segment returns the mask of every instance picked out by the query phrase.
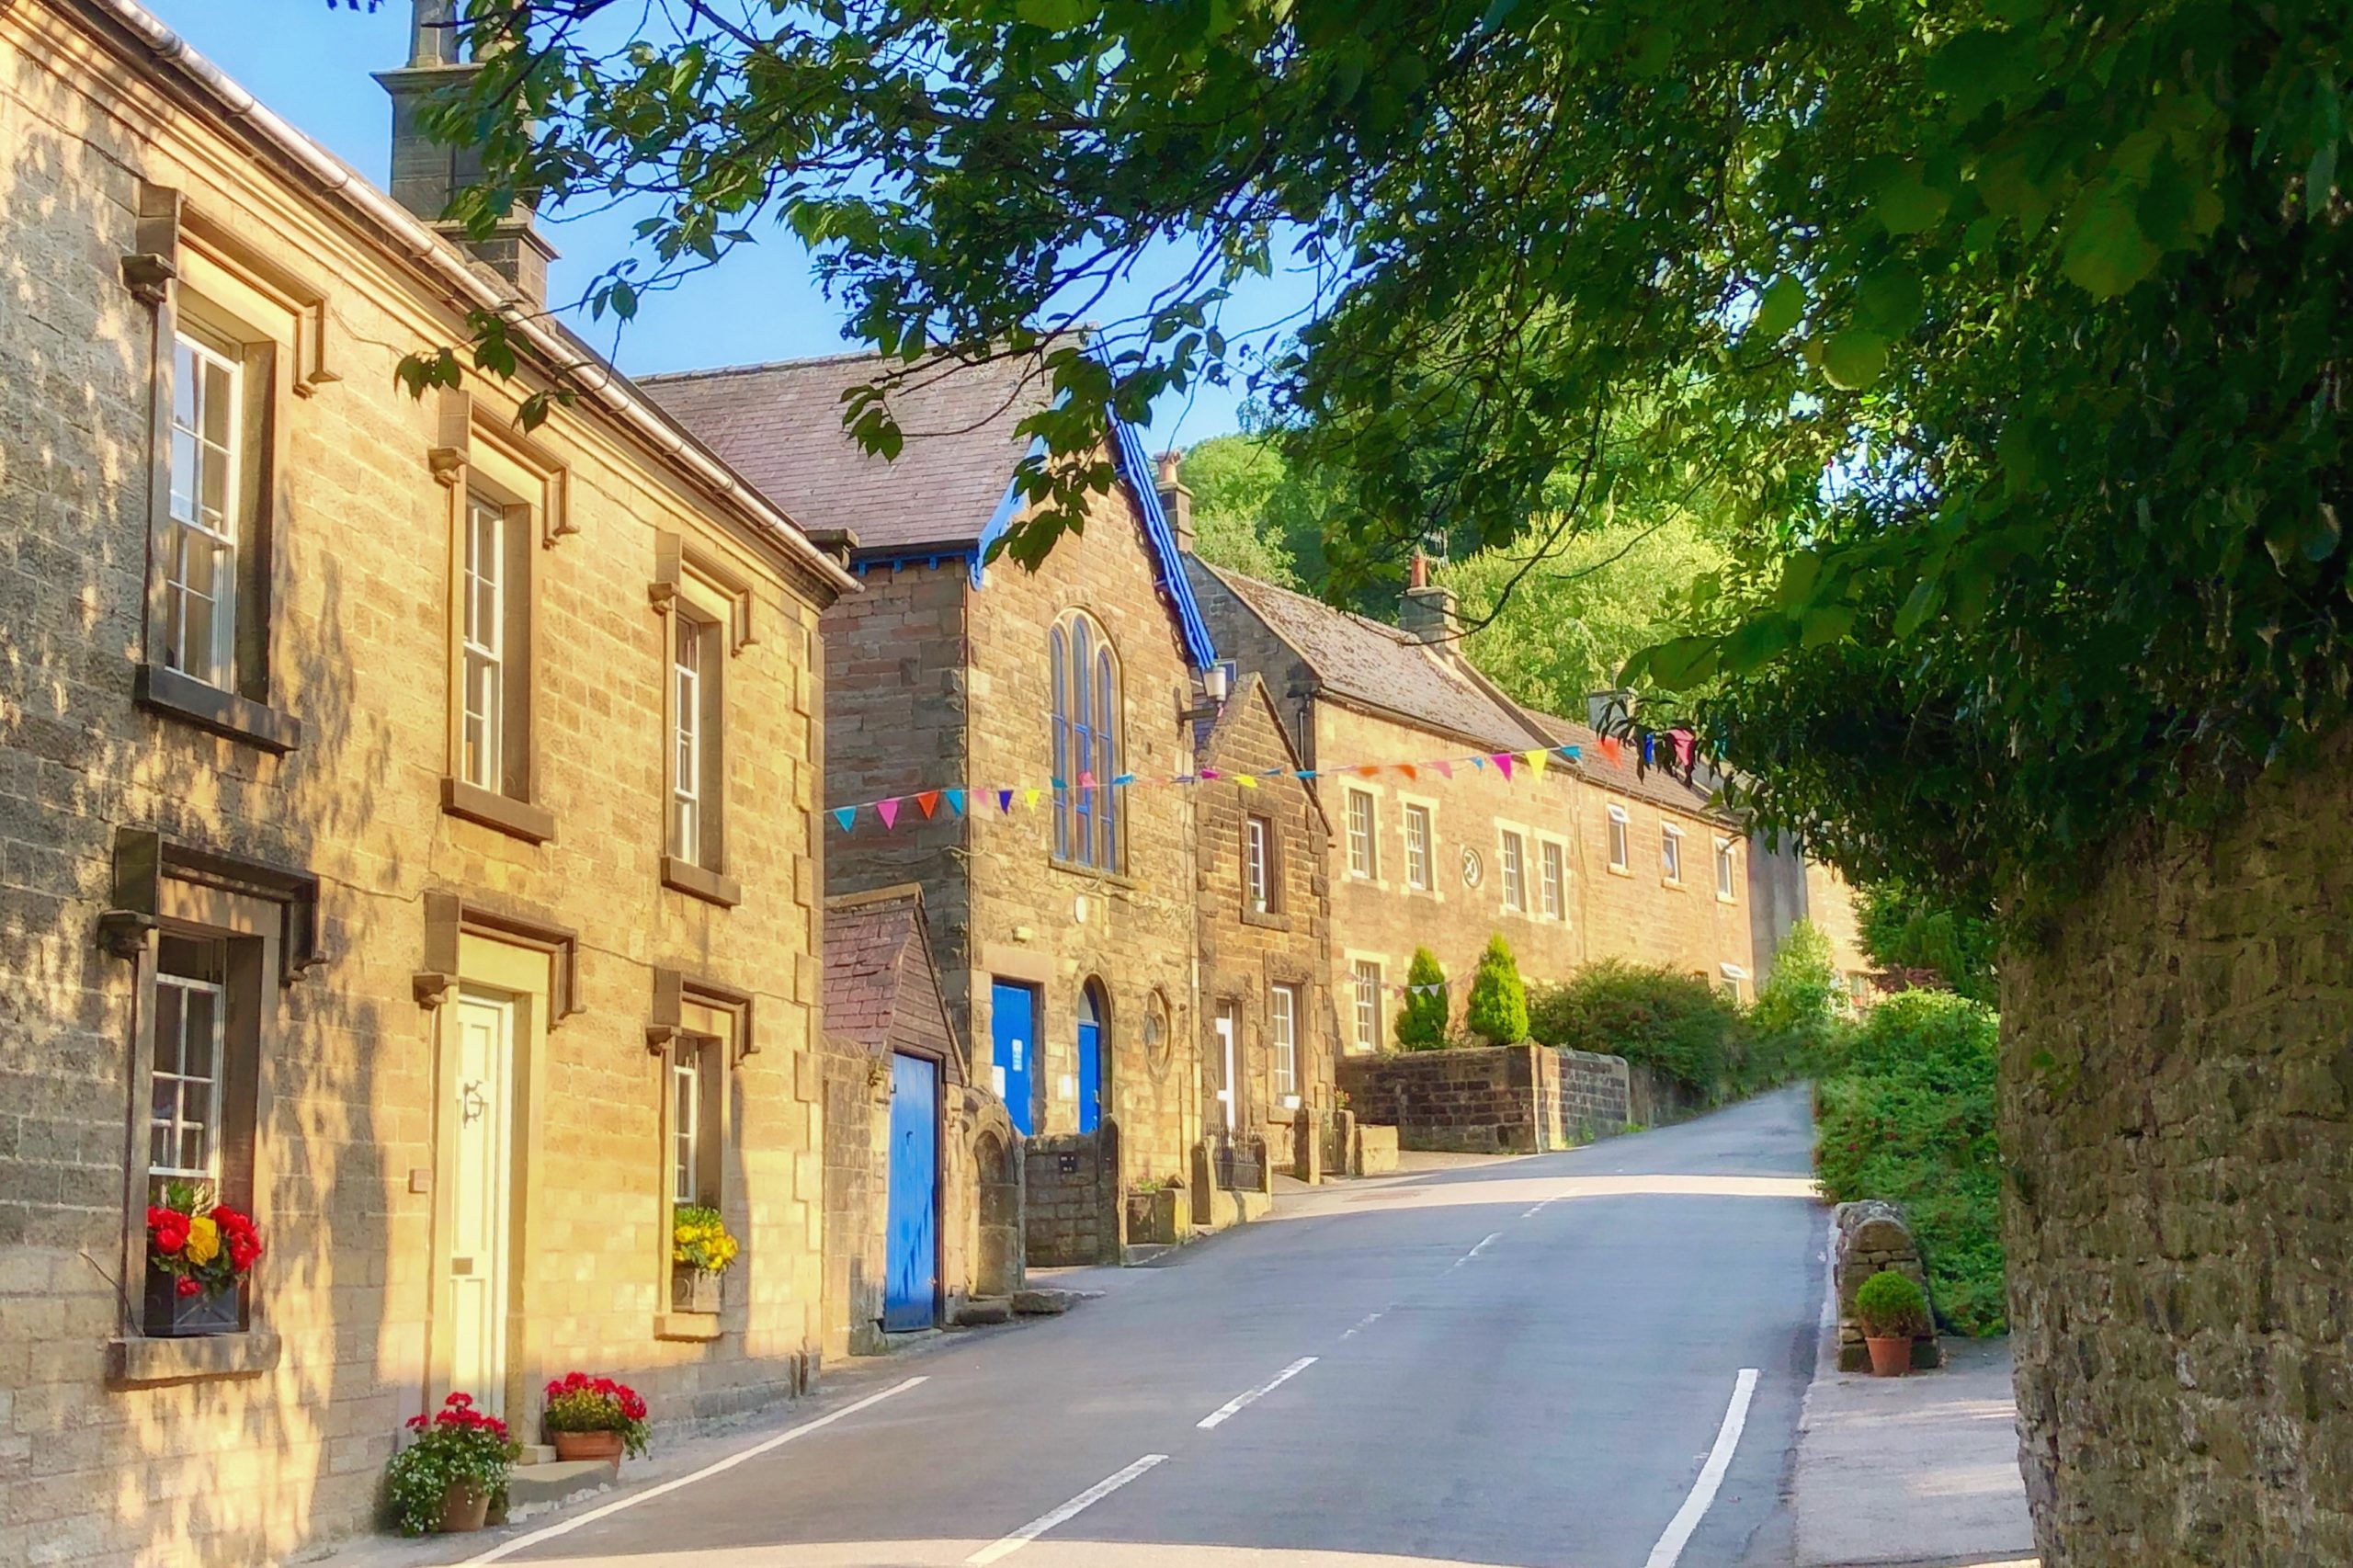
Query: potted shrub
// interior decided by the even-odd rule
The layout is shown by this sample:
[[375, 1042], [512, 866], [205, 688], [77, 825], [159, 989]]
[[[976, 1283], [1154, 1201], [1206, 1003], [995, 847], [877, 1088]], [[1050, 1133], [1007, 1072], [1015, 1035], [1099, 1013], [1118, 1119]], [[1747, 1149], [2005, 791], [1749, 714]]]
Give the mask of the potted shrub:
[[739, 1243], [729, 1233], [718, 1210], [706, 1205], [676, 1208], [673, 1216], [673, 1310], [684, 1312], [717, 1313], [722, 1308], [722, 1276], [739, 1255]]
[[149, 1207], [146, 1214], [149, 1241], [144, 1316], [145, 1333], [154, 1336], [188, 1336], [237, 1333], [240, 1327], [238, 1288], [263, 1253], [263, 1243], [252, 1219], [241, 1211], [215, 1202], [210, 1187], [176, 1180], [165, 1183], [162, 1203]]
[[1872, 1274], [1857, 1290], [1854, 1309], [1870, 1353], [1873, 1373], [1877, 1376], [1902, 1376], [1911, 1369], [1915, 1338], [1928, 1326], [1927, 1297], [1919, 1285], [1904, 1274], [1890, 1269]]
[[608, 1377], [591, 1377], [575, 1370], [546, 1385], [545, 1426], [560, 1460], [619, 1460], [625, 1449], [631, 1458], [645, 1452], [648, 1430], [645, 1402], [632, 1389]]
[[403, 1534], [415, 1536], [432, 1531], [457, 1532], [482, 1529], [492, 1508], [504, 1506], [509, 1469], [519, 1451], [503, 1420], [474, 1409], [472, 1395], [453, 1391], [430, 1418], [419, 1414], [406, 1422], [413, 1439], [391, 1460], [388, 1475], [388, 1492], [395, 1524]]

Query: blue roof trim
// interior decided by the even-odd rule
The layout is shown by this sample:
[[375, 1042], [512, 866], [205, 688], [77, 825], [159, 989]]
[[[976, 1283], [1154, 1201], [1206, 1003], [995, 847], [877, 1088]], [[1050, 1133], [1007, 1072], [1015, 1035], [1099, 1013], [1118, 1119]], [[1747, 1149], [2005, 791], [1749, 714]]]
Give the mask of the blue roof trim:
[[1186, 649], [1194, 670], [1206, 672], [1218, 661], [1213, 642], [1189, 582], [1171, 528], [1160, 506], [1154, 469], [1136, 430], [1125, 421], [1114, 418], [1112, 425], [1114, 462], [1136, 496], [1147, 542], [1159, 570], [1159, 584], [1176, 611]]
[[892, 569], [903, 566], [920, 565], [936, 570], [943, 562], [967, 562], [976, 571], [980, 554], [972, 548], [960, 548], [919, 550], [863, 556], [853, 560], [849, 569], [861, 577], [876, 568]]
[[[970, 569], [971, 586], [977, 592], [985, 587], [985, 569], [988, 553], [995, 541], [1005, 533], [1020, 507], [1021, 500], [1016, 482], [1010, 481], [991, 517], [980, 534]], [[1036, 455], [1043, 450], [1042, 438], [1033, 437], [1029, 455]]]

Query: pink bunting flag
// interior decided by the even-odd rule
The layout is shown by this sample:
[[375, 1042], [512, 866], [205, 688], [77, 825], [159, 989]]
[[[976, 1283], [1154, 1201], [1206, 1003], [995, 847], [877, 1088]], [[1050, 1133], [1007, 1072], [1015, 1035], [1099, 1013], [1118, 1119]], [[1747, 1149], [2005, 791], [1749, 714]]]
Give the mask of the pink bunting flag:
[[1497, 768], [1507, 781], [1511, 778], [1513, 761], [1511, 755], [1507, 753], [1499, 753], [1491, 755], [1489, 759]]
[[1442, 760], [1436, 760], [1427, 765], [1434, 768], [1445, 778], [1451, 779], [1453, 776], [1452, 765], [1449, 761]]
[[1095, 780], [1091, 771], [1082, 770], [1078, 776], [1077, 783], [1079, 788], [1088, 790], [1095, 788]]
[[1688, 729], [1678, 728], [1670, 732], [1670, 738], [1677, 765], [1688, 769], [1693, 762], [1695, 737]]
[[876, 811], [887, 830], [893, 828], [901, 803], [900, 798], [893, 798], [876, 802]]

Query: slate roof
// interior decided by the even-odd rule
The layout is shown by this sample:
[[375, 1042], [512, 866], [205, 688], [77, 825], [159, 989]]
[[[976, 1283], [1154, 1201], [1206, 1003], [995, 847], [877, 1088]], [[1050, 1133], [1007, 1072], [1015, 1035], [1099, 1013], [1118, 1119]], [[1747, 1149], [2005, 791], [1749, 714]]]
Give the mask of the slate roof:
[[893, 460], [866, 453], [842, 426], [843, 392], [873, 382], [895, 365], [870, 353], [854, 353], [819, 358], [638, 377], [635, 383], [752, 484], [810, 529], [850, 529], [863, 551], [976, 544], [990, 524], [1029, 444], [1014, 427], [1047, 403], [1051, 387], [1033, 364], [1012, 358], [969, 365], [940, 360], [915, 367], [907, 381], [889, 394], [906, 442]]
[[1308, 664], [1324, 690], [1335, 698], [1376, 708], [1439, 732], [1498, 750], [1520, 750], [1547, 742], [1517, 708], [1489, 691], [1461, 668], [1455, 654], [1430, 647], [1404, 631], [1241, 574], [1202, 563]]
[[932, 962], [919, 891], [912, 884], [871, 893], [845, 895], [828, 900], [824, 925], [824, 972], [821, 989], [822, 1026], [827, 1036], [878, 1054], [890, 1051], [895, 1017], [903, 1007], [938, 1016], [945, 1028], [945, 1006]]
[[[1686, 785], [1680, 778], [1657, 766], [1645, 769], [1638, 767], [1639, 742], [1628, 741], [1620, 749], [1620, 760], [1613, 763], [1601, 747], [1599, 732], [1582, 722], [1523, 708], [1522, 712], [1556, 745], [1576, 745], [1579, 749], [1578, 764], [1584, 776], [1598, 787], [1676, 811], [1722, 821], [1730, 820], [1721, 808], [1711, 804], [1711, 789], [1706, 785]], [[1708, 772], [1703, 766], [1696, 777], [1705, 780]], [[1662, 734], [1657, 745], [1666, 749], [1668, 743]]]

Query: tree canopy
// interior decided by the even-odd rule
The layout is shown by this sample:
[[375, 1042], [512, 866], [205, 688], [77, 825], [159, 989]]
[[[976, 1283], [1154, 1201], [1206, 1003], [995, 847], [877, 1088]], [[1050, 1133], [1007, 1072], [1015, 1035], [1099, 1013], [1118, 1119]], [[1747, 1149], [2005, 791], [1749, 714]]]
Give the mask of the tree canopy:
[[[640, 291], [779, 221], [813, 249], [855, 331], [912, 367], [926, 353], [1035, 355], [1064, 397], [1029, 423], [1044, 446], [1024, 481], [1040, 506], [1004, 548], [1034, 562], [1073, 515], [1107, 425], [1201, 376], [1251, 374], [1291, 455], [1344, 483], [1347, 527], [1324, 542], [1338, 590], [1385, 574], [1426, 531], [1538, 556], [1629, 498], [1721, 495], [1743, 548], [1688, 630], [1626, 672], [1743, 766], [1746, 803], [1864, 878], [1893, 874], [1975, 903], [2055, 874], [2139, 812], [2226, 804], [2242, 778], [2344, 721], [2353, 677], [2342, 522], [2347, 209], [2338, 180], [2351, 61], [2338, 0], [2107, 7], [2044, 1], [1756, 0], [1738, 7], [1650, 0], [494, 0], [468, 23], [483, 71], [444, 126], [483, 147], [487, 177], [456, 214], [483, 228], [521, 191], [559, 202], [639, 199], [643, 252], [599, 281], [596, 305], [626, 317]], [[1253, 359], [1220, 315], [1233, 282], [1282, 265], [1310, 268], [1324, 285], [1313, 318]], [[1158, 284], [1140, 310], [1077, 337], [1114, 284], [1150, 273]], [[887, 386], [847, 409], [862, 439], [893, 449]]]

